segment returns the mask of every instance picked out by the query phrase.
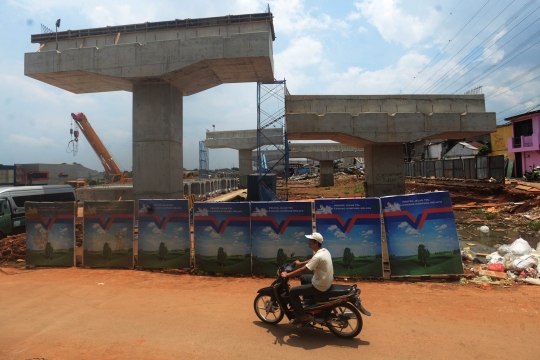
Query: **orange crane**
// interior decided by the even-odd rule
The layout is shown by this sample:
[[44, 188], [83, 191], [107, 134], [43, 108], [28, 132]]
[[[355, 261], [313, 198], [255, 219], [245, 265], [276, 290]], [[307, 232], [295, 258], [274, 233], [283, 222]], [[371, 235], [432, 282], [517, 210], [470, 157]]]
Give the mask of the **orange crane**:
[[[77, 114], [71, 113], [71, 115], [99, 158], [105, 170], [107, 177], [107, 183], [111, 184], [126, 183], [132, 183], [132, 178], [127, 177], [128, 173], [127, 171], [121, 171], [116, 163], [102, 142], [90, 124], [86, 116], [81, 112]], [[76, 139], [78, 135], [76, 131], [75, 135]]]

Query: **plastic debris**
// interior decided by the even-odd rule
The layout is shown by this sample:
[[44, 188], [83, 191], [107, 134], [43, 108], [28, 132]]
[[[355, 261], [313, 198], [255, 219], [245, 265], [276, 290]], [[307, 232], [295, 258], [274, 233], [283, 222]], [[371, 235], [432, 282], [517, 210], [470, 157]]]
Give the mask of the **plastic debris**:
[[530, 254], [531, 250], [532, 250], [528, 242], [521, 238], [517, 238], [510, 246], [510, 250], [512, 254], [519, 256], [526, 255]]
[[502, 263], [492, 263], [488, 265], [487, 269], [491, 271], [500, 272], [505, 272], [505, 268], [503, 264], [502, 266]]
[[535, 267], [538, 265], [538, 260], [534, 257], [530, 255], [523, 255], [512, 262], [510, 269], [513, 270], [523, 270], [528, 268]]
[[500, 256], [503, 256], [510, 252], [511, 252], [510, 247], [509, 245], [501, 245], [497, 250], [497, 251]]
[[523, 281], [529, 284], [538, 285], [540, 285], [540, 279], [530, 278], [531, 277], [527, 278], [526, 278], [521, 281]]
[[482, 233], [486, 234], [489, 233], [490, 230], [488, 226], [482, 225], [484, 226], [479, 227], [479, 229]]
[[472, 261], [473, 260], [476, 258], [476, 253], [475, 253], [471, 250], [465, 250], [461, 252], [462, 258], [464, 260]]

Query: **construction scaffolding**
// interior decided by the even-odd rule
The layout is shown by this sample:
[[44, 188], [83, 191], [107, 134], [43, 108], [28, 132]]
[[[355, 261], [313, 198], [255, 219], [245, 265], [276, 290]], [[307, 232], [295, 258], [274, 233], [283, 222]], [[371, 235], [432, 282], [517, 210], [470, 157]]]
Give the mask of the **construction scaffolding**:
[[[267, 82], [257, 82], [257, 153], [256, 164], [258, 177], [260, 201], [283, 201], [288, 200], [288, 194], [287, 189], [289, 170], [289, 154], [286, 127], [285, 97], [289, 94], [286, 85], [286, 80], [281, 81]], [[278, 142], [272, 141], [269, 137], [265, 135], [264, 130], [271, 128], [283, 128], [283, 136], [282, 141]], [[268, 162], [265, 155], [265, 151], [273, 151], [275, 154], [276, 149], [283, 156]], [[281, 187], [276, 187], [277, 177], [283, 177], [285, 181], [285, 185]]]
[[208, 149], [205, 144], [205, 141], [199, 141], [199, 178], [206, 178], [208, 177], [209, 165], [209, 153]]

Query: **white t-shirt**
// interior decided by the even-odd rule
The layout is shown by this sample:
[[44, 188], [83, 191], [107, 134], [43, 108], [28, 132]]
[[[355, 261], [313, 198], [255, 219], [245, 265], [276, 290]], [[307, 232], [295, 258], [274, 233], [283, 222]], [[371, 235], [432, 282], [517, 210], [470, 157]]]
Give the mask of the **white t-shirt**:
[[317, 251], [306, 265], [309, 270], [313, 271], [314, 275], [312, 279], [312, 283], [314, 287], [320, 291], [324, 292], [328, 290], [332, 284], [333, 278], [333, 267], [331, 255], [327, 249], [322, 248]]

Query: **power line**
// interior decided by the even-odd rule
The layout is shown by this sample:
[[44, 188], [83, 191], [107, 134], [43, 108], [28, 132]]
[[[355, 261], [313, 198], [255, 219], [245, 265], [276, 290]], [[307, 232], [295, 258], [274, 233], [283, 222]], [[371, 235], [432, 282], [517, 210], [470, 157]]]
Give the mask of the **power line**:
[[[497, 94], [486, 98], [486, 100], [489, 100], [499, 96], [507, 92], [517, 88], [539, 78], [540, 78], [540, 75], [534, 78], [527, 81], [521, 84]], [[540, 66], [540, 65], [537, 65], [537, 67]]]
[[491, 0], [487, 0], [484, 4], [475, 14], [459, 31], [453, 38], [448, 41], [448, 42], [439, 52], [414, 78], [413, 76], [413, 80], [401, 91], [405, 91], [415, 80], [437, 57], [441, 54], [444, 50], [464, 29], [478, 14]]
[[[501, 29], [505, 26], [510, 24], [519, 17], [520, 14], [531, 4], [533, 0], [532, 0], [520, 9], [506, 21], [506, 23], [502, 25], [496, 30], [484, 41], [467, 56], [464, 58], [450, 70], [445, 73], [441, 78], [442, 78], [455, 69], [468, 57], [470, 56], [485, 43], [486, 43], [491, 36], [498, 34]], [[478, 58], [493, 46], [495, 45], [509, 34], [511, 33], [511, 31], [521, 24], [529, 17], [540, 8], [539, 6], [535, 10], [530, 13], [518, 24], [513, 27], [501, 37], [474, 58], [469, 61], [463, 68], [465, 68]], [[456, 82], [469, 72], [471, 71], [496, 52], [496, 51], [481, 61], [472, 68], [451, 83], [447, 86], [441, 90], [445, 90]], [[432, 92], [433, 93], [443, 86], [455, 76], [459, 73], [457, 72], [441, 84], [436, 87]], [[501, 49], [503, 47], [509, 42], [524, 31], [529, 27], [532, 26], [533, 23], [519, 33], [503, 45], [502, 44]]]
[[[456, 6], [451, 11], [439, 26], [431, 35], [431, 37], [434, 37], [435, 35], [440, 29], [446, 21], [453, 13], [463, 0], [460, 0]], [[385, 90], [385, 93], [387, 89], [388, 91], [388, 87], [395, 83], [401, 76], [401, 72], [399, 75], [395, 77], [393, 81], [389, 83]]]
[[[472, 38], [453, 56], [442, 66], [437, 71], [433, 73], [433, 75], [422, 84], [413, 94], [415, 93], [437, 74], [437, 72], [441, 70], [443, 68], [462, 51], [475, 39], [494, 21], [509, 7], [513, 4], [515, 0], [514, 0], [510, 3], [498, 14], [486, 25]], [[433, 84], [426, 90], [426, 92], [445, 76], [443, 75], [442, 77]]]

